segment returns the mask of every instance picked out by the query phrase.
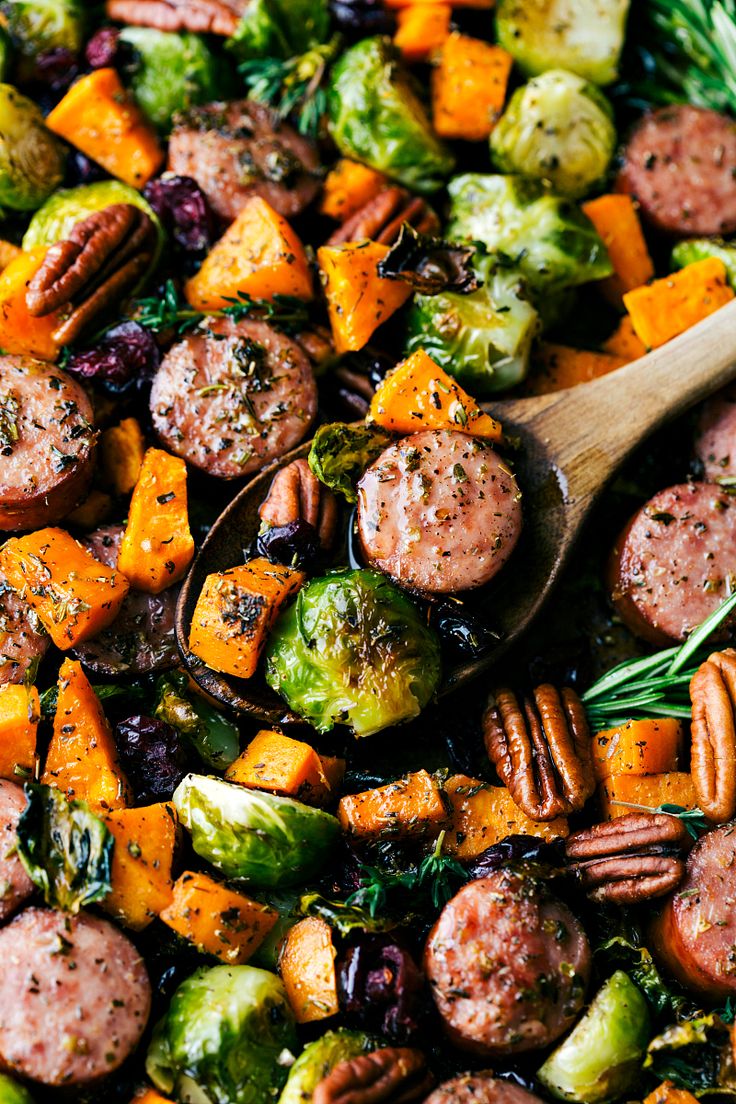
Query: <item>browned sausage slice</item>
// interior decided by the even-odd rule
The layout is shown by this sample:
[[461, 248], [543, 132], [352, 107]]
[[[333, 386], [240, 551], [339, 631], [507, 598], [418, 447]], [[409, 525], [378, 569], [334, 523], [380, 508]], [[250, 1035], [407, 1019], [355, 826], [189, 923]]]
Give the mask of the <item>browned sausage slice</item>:
[[142, 5], [139, 0], [107, 0], [106, 13], [109, 19], [126, 24], [148, 26], [166, 32], [186, 31], [198, 34], [211, 34], [229, 37], [236, 32], [240, 18], [249, 5], [250, 0], [148, 0]]
[[697, 426], [694, 452], [703, 465], [705, 479], [715, 481], [722, 477], [733, 477], [736, 473], [736, 388], [732, 385], [705, 402], [700, 411]]
[[686, 105], [674, 105], [660, 108], [644, 116], [634, 129], [624, 150], [622, 167], [617, 178], [616, 190], [635, 196], [646, 221], [663, 232], [679, 236], [730, 234], [736, 230], [736, 123], [726, 116], [712, 110]]
[[13, 530], [39, 528], [57, 522], [73, 509], [87, 490], [94, 470], [95, 437], [92, 406], [83, 388], [67, 374], [48, 363], [21, 356], [1, 356], [0, 361], [0, 529]]
[[49, 645], [49, 638], [38, 620], [36, 613], [8, 584], [4, 575], [0, 571], [0, 684], [22, 682], [27, 672], [41, 661]]
[[320, 187], [318, 154], [313, 144], [280, 119], [269, 107], [252, 100], [241, 100], [228, 103], [215, 103], [191, 109], [172, 131], [169, 142], [168, 168], [176, 174], [191, 177], [198, 183], [216, 214], [231, 222], [252, 196], [259, 195], [281, 215], [292, 217], [300, 213], [315, 197]]
[[143, 961], [133, 944], [109, 921], [83, 913], [72, 917], [48, 909], [28, 908], [0, 931], [0, 1066], [49, 1086], [76, 1086], [94, 1081], [118, 1068], [138, 1044], [150, 1013], [151, 988]]
[[306, 434], [317, 410], [317, 389], [311, 366], [302, 348], [264, 322], [207, 319], [205, 332], [189, 333], [166, 354], [154, 379], [150, 401], [154, 428], [168, 449], [209, 474], [223, 478], [248, 476], [299, 443]]
[[[100, 675], [141, 674], [170, 668], [176, 664], [178, 657], [175, 635], [175, 615], [179, 586], [173, 586], [157, 595], [153, 595], [130, 589], [114, 622], [95, 637], [74, 649], [73, 654], [90, 670]], [[82, 538], [81, 543], [100, 561], [110, 567], [116, 567], [119, 550], [124, 530], [122, 525], [104, 526]]]
[[684, 640], [728, 595], [736, 578], [736, 501], [714, 483], [679, 484], [658, 492], [633, 518], [616, 542], [609, 565], [608, 575], [612, 598], [623, 620], [635, 634], [657, 645]]
[[720, 1001], [736, 994], [736, 912], [733, 907], [736, 896], [736, 844], [733, 825], [725, 825], [707, 833], [696, 844], [688, 857], [685, 878], [653, 923], [653, 938], [649, 945], [675, 977], [690, 990], [713, 1001]]
[[23, 866], [15, 850], [18, 822], [26, 804], [26, 800], [22, 788], [9, 780], [0, 779], [0, 922], [5, 920], [32, 894], [34, 887]]
[[456, 1046], [486, 1056], [504, 1056], [541, 1048], [555, 1041], [570, 1027], [581, 1008], [590, 971], [591, 952], [583, 929], [566, 906], [547, 894], [528, 877], [502, 871], [468, 884], [446, 905], [429, 936], [425, 951], [425, 968], [447, 1035]]
[[496, 1078], [491, 1072], [480, 1071], [461, 1075], [438, 1086], [423, 1104], [541, 1104], [540, 1099], [511, 1082]]
[[520, 490], [512, 472], [489, 444], [457, 431], [429, 430], [412, 435], [387, 448], [361, 478], [358, 491], [358, 525], [363, 552], [371, 564], [405, 586], [429, 593], [453, 593], [478, 587], [489, 581], [507, 561], [521, 532]]

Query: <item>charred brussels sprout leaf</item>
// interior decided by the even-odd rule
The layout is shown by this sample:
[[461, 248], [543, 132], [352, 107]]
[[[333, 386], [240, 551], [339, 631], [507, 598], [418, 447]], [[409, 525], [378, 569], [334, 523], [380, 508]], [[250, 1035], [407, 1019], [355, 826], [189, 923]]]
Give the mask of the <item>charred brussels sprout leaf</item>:
[[450, 184], [451, 214], [448, 235], [453, 238], [481, 241], [491, 253], [499, 254], [525, 277], [532, 293], [546, 298], [550, 294], [606, 277], [613, 271], [604, 243], [591, 223], [574, 203], [553, 193], [543, 182], [519, 176], [468, 174], [455, 178]]
[[4, 16], [11, 37], [15, 45], [22, 54], [31, 57], [54, 50], [63, 49], [77, 54], [81, 48], [84, 35], [85, 5], [78, 0], [1, 0], [0, 5], [0, 16]]
[[682, 268], [692, 263], [712, 257], [721, 260], [726, 268], [727, 278], [731, 287], [736, 288], [736, 245], [732, 242], [727, 242], [720, 238], [700, 238], [684, 240], [676, 244], [672, 251], [672, 267], [676, 269]]
[[608, 84], [616, 79], [619, 59], [622, 49], [630, 0], [586, 0], [583, 4], [575, 0], [498, 0], [496, 26], [498, 41], [514, 58], [521, 69], [530, 76], [558, 67], [564, 67], [597, 84]]
[[491, 150], [494, 162], [502, 172], [516, 173], [548, 181], [560, 194], [573, 198], [586, 194], [596, 182], [603, 178], [614, 152], [616, 137], [612, 108], [601, 91], [596, 86], [573, 73], [558, 68], [542, 74], [515, 92], [491, 136]]
[[604, 958], [607, 965], [615, 965], [624, 970], [645, 996], [654, 1014], [676, 1016], [685, 1003], [685, 998], [677, 995], [668, 987], [660, 974], [649, 950], [642, 944], [637, 930], [633, 928], [623, 933], [612, 936], [601, 945], [597, 952]]
[[195, 750], [205, 765], [214, 770], [223, 770], [236, 759], [240, 751], [239, 729], [232, 721], [203, 698], [188, 689], [186, 676], [182, 673], [172, 672], [162, 676], [157, 683], [158, 699], [154, 714], [155, 718], [166, 723], [178, 731]]
[[344, 901], [331, 901], [317, 893], [310, 893], [302, 896], [298, 903], [299, 912], [304, 916], [316, 916], [324, 920], [344, 938], [354, 932], [379, 931], [390, 929], [395, 923], [390, 920], [372, 916], [368, 911]]
[[344, 570], [311, 581], [299, 593], [296, 601], [278, 619], [266, 649], [266, 679], [285, 699], [291, 707], [323, 733], [332, 729], [336, 723], [349, 725], [357, 736], [365, 736], [416, 717], [433, 696], [440, 679], [440, 652], [438, 640], [408, 596], [379, 573], [367, 570]]
[[242, 879], [262, 887], [278, 887], [304, 883], [321, 871], [340, 835], [339, 824], [336, 817], [292, 799], [251, 790], [216, 778], [190, 774], [180, 784], [174, 793], [173, 800], [182, 822], [191, 834], [193, 847], [197, 854], [220, 869], [229, 877]]
[[111, 868], [114, 839], [105, 824], [81, 801], [68, 801], [64, 793], [57, 788], [30, 783], [25, 786], [27, 804], [18, 824], [18, 855], [29, 877], [42, 892], [47, 905], [67, 912], [76, 913], [83, 907], [103, 899], [111, 889]]
[[327, 0], [252, 0], [235, 33], [228, 41], [228, 48], [240, 59], [269, 58], [289, 59], [325, 42], [330, 32], [330, 18]]
[[0, 1074], [0, 1104], [33, 1104], [33, 1099], [27, 1089], [4, 1074]]
[[41, 112], [34, 102], [23, 95], [11, 84], [0, 84], [0, 206], [23, 211], [39, 208], [62, 180], [65, 160], [64, 148], [45, 126]]
[[178, 987], [166, 1013], [156, 1026], [146, 1060], [146, 1072], [157, 1088], [179, 1100], [216, 1104], [267, 1104], [275, 1098], [286, 1080], [287, 1068], [283, 1058], [297, 1049], [297, 1039], [291, 1010], [281, 980], [272, 973], [249, 966], [222, 966], [198, 970]]
[[732, 1095], [736, 1094], [736, 1076], [733, 1069], [729, 1028], [717, 1013], [710, 1013], [682, 1021], [667, 1028], [649, 1043], [644, 1067], [659, 1079], [672, 1081], [676, 1086], [698, 1095], [709, 1090]]
[[310, 449], [308, 460], [311, 470], [323, 484], [343, 496], [350, 503], [357, 502], [356, 484], [366, 470], [392, 441], [392, 436], [380, 429], [366, 425], [350, 425], [343, 423], [331, 423], [320, 427], [317, 431]]
[[380, 1045], [374, 1038], [362, 1032], [342, 1029], [328, 1032], [320, 1038], [308, 1044], [292, 1066], [286, 1083], [277, 1104], [311, 1104], [316, 1086], [340, 1062], [347, 1061]]
[[465, 295], [477, 290], [482, 285], [472, 263], [475, 252], [475, 247], [457, 244], [419, 233], [408, 223], [404, 223], [397, 241], [377, 267], [379, 277], [401, 280], [409, 284], [413, 291], [428, 295], [435, 295], [446, 291]]
[[224, 63], [215, 57], [200, 36], [193, 34], [179, 34], [163, 32], [147, 27], [127, 27], [120, 32], [120, 42], [131, 48], [134, 60], [127, 69], [129, 82], [139, 104], [150, 120], [160, 129], [169, 130], [174, 112], [188, 110], [191, 106], [216, 100], [224, 90], [220, 74]]
[[454, 157], [433, 133], [429, 119], [408, 74], [402, 69], [389, 39], [380, 36], [365, 39], [346, 51], [333, 69], [328, 94], [328, 108], [331, 134], [341, 153], [381, 171], [419, 193], [435, 192], [454, 168]]
[[539, 1080], [555, 1098], [581, 1104], [605, 1104], [625, 1095], [637, 1081], [650, 1035], [650, 1018], [647, 1003], [637, 987], [623, 971], [617, 971], [599, 990], [582, 1019], [536, 1073]]

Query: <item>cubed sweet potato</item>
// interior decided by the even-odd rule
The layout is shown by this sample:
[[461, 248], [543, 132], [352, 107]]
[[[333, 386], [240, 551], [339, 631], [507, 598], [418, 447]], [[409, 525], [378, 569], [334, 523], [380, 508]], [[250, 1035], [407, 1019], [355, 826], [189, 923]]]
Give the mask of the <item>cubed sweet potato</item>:
[[650, 718], [630, 721], [624, 724], [598, 732], [592, 739], [592, 754], [594, 770], [599, 781], [615, 774], [650, 775], [678, 771], [683, 741], [682, 723], [676, 718]]
[[336, 952], [332, 939], [332, 932], [325, 920], [315, 917], [307, 917], [292, 927], [287, 934], [280, 956], [279, 969], [297, 1023], [309, 1023], [327, 1018], [339, 1012], [335, 969]]
[[623, 366], [628, 362], [627, 358], [604, 352], [596, 352], [548, 342], [542, 342], [535, 348], [532, 372], [524, 387], [525, 394], [536, 395], [547, 394], [582, 384], [601, 377]]
[[257, 734], [244, 751], [226, 770], [224, 778], [250, 788], [259, 789], [295, 798], [306, 803], [321, 805], [329, 799], [330, 788], [320, 756], [309, 744], [270, 730], [263, 730]]
[[42, 246], [25, 252], [20, 252], [0, 271], [0, 351], [9, 354], [35, 356], [52, 363], [57, 359], [61, 346], [54, 338], [54, 333], [63, 321], [64, 313], [61, 309], [39, 318], [31, 316], [26, 305], [26, 292], [33, 277], [40, 267], [47, 252], [46, 246]]
[[323, 214], [340, 222], [344, 222], [388, 185], [386, 176], [374, 169], [349, 159], [341, 159], [326, 176], [324, 183], [320, 210]]
[[7, 779], [20, 783], [33, 778], [35, 769], [37, 729], [40, 717], [40, 702], [37, 688], [23, 685], [6, 684], [0, 686], [0, 778]]
[[377, 328], [397, 311], [411, 297], [411, 288], [404, 282], [380, 277], [376, 268], [389, 251], [389, 247], [376, 242], [366, 240], [337, 246], [323, 246], [318, 251], [318, 259], [336, 353], [340, 354], [361, 349], [366, 345]]
[[405, 61], [410, 64], [430, 60], [446, 41], [450, 33], [450, 25], [452, 10], [448, 3], [435, 3], [427, 5], [414, 5], [399, 11], [397, 19], [397, 28], [394, 38], [394, 44], [401, 53]]
[[601, 289], [606, 297], [614, 306], [621, 308], [624, 294], [647, 283], [654, 275], [654, 266], [642, 230], [634, 200], [631, 196], [623, 194], [605, 194], [583, 204], [581, 209], [593, 224], [605, 244], [615, 273], [600, 282]]
[[132, 492], [139, 478], [145, 455], [145, 443], [140, 424], [135, 417], [124, 418], [120, 423], [105, 430], [100, 437], [99, 455], [101, 472], [106, 483], [116, 495], [126, 495]]
[[609, 820], [636, 810], [640, 807], [648, 810], [655, 809], [664, 804], [674, 805], [689, 810], [696, 808], [698, 804], [691, 775], [683, 772], [673, 771], [654, 775], [640, 776], [629, 774], [617, 774], [609, 776], [600, 786], [599, 791], [601, 812], [604, 819]]
[[185, 871], [174, 883], [172, 900], [160, 913], [161, 920], [204, 953], [212, 954], [227, 964], [245, 964], [263, 941], [279, 918], [278, 911], [233, 890], [202, 872]]
[[668, 276], [625, 293], [623, 300], [637, 335], [646, 347], [650, 349], [658, 347], [694, 326], [734, 298], [734, 292], [729, 285], [725, 266], [719, 258], [711, 257], [690, 264]]
[[503, 110], [513, 60], [510, 54], [501, 47], [463, 34], [453, 33], [445, 41], [432, 76], [433, 125], [437, 134], [444, 138], [480, 141], [488, 138]]
[[337, 815], [344, 832], [352, 836], [367, 839], [397, 838], [402, 839], [421, 838], [437, 834], [448, 821], [448, 814], [439, 785], [426, 770], [419, 770], [386, 785], [359, 793], [345, 796], [339, 802]]
[[117, 809], [108, 813], [104, 819], [115, 840], [112, 866], [111, 891], [102, 902], [102, 906], [122, 924], [134, 930], [143, 930], [171, 901], [173, 887], [172, 868], [177, 836], [177, 813], [172, 803], [163, 802], [146, 807]]
[[464, 775], [455, 775], [448, 779], [444, 788], [451, 806], [451, 821], [445, 837], [444, 848], [446, 853], [463, 859], [475, 857], [510, 835], [532, 835], [548, 841], [567, 837], [569, 830], [566, 818], [560, 817], [550, 821], [538, 822], [530, 820], [515, 803], [507, 787], [491, 785]]

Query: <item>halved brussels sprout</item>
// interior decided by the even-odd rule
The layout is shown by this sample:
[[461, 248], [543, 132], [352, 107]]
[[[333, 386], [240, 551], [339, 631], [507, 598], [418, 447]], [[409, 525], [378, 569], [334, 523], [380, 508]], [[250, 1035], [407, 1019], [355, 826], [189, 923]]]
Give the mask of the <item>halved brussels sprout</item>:
[[12, 40], [21, 53], [27, 56], [33, 56], [55, 49], [62, 48], [76, 54], [81, 50], [85, 29], [85, 5], [79, 0], [0, 0], [0, 15], [4, 17]]
[[416, 295], [408, 316], [408, 336], [406, 350], [409, 354], [422, 348], [474, 395], [482, 396], [509, 389], [527, 376], [532, 342], [540, 328], [537, 312], [528, 300], [524, 282], [518, 272], [494, 261], [494, 257], [482, 257], [476, 263], [483, 280], [483, 287], [468, 295], [445, 293], [433, 296]]
[[378, 1045], [375, 1039], [363, 1032], [341, 1029], [328, 1032], [322, 1037], [307, 1045], [290, 1070], [286, 1083], [279, 1098], [278, 1104], [311, 1104], [314, 1091], [318, 1083], [340, 1062], [349, 1060], [363, 1053], [373, 1050]]
[[334, 816], [291, 799], [253, 790], [212, 777], [189, 774], [174, 791], [173, 800], [181, 821], [191, 834], [193, 848], [197, 854], [220, 869], [229, 877], [241, 879], [261, 887], [277, 887], [305, 883], [321, 871], [340, 835], [340, 824]]
[[603, 86], [616, 80], [630, 0], [502, 0], [498, 0], [496, 22], [498, 41], [514, 58], [521, 69], [528, 75], [536, 75], [550, 69], [562, 67]]
[[4, 1074], [0, 1074], [0, 1104], [33, 1104], [33, 1099], [27, 1090], [21, 1085]]
[[435, 192], [454, 169], [454, 157], [434, 134], [426, 111], [416, 92], [408, 74], [399, 63], [396, 53], [389, 39], [378, 36], [365, 39], [346, 51], [333, 68], [328, 93], [328, 108], [331, 134], [341, 153], [383, 172], [417, 192], [428, 193]]
[[451, 217], [447, 235], [456, 238], [465, 238], [482, 242], [490, 252], [499, 254], [525, 277], [533, 294], [557, 292], [611, 275], [613, 270], [605, 245], [591, 223], [574, 203], [555, 194], [543, 182], [519, 176], [466, 174], [453, 179], [448, 188], [451, 198]]
[[377, 427], [366, 425], [350, 425], [343, 423], [331, 423], [318, 428], [310, 449], [308, 460], [311, 469], [321, 482], [351, 503], [357, 502], [356, 484], [368, 467], [392, 441], [391, 435]]
[[491, 149], [494, 162], [502, 172], [521, 174], [549, 181], [557, 192], [573, 198], [582, 196], [604, 176], [614, 152], [616, 135], [612, 109], [604, 95], [595, 85], [568, 71], [557, 69], [547, 71], [516, 91], [491, 135]]
[[674, 247], [671, 254], [672, 268], [677, 269], [682, 268], [692, 263], [712, 257], [716, 257], [722, 261], [725, 267], [729, 284], [736, 289], [736, 243], [727, 242], [720, 238], [700, 238], [680, 241]]
[[145, 27], [128, 27], [121, 30], [120, 41], [132, 48], [135, 60], [129, 70], [129, 83], [140, 106], [151, 121], [162, 130], [169, 130], [174, 112], [186, 110], [195, 105], [218, 99], [223, 92], [222, 59], [217, 59], [200, 36], [187, 33], [168, 33]]
[[585, 1014], [573, 1030], [536, 1073], [539, 1080], [556, 1098], [581, 1104], [605, 1104], [622, 1096], [632, 1088], [639, 1075], [650, 1034], [650, 1017], [646, 999], [624, 971], [617, 971], [599, 990]]
[[188, 689], [186, 675], [181, 672], [169, 672], [159, 678], [156, 686], [158, 698], [154, 713], [155, 717], [176, 729], [193, 748], [207, 767], [214, 770], [225, 770], [240, 754], [240, 738], [238, 726], [228, 717], [199, 695]]
[[380, 573], [367, 570], [343, 570], [310, 581], [276, 623], [266, 649], [266, 679], [286, 700], [290, 707], [324, 733], [338, 724], [350, 725], [356, 736], [365, 736], [416, 717], [432, 697], [440, 680], [440, 652], [438, 639], [407, 595]]
[[271, 1104], [286, 1080], [288, 1062], [298, 1046], [292, 1013], [281, 980], [272, 973], [249, 966], [222, 965], [198, 970], [178, 987], [166, 1013], [156, 1026], [146, 1060], [146, 1072], [157, 1088], [168, 1095], [174, 1093], [177, 1100], [201, 1104]]
[[286, 59], [299, 55], [315, 46], [326, 42], [330, 32], [330, 17], [328, 0], [251, 0], [234, 35], [227, 42], [228, 48], [238, 57], [244, 59], [271, 57]]
[[42, 114], [34, 102], [21, 94], [13, 85], [2, 83], [0, 87], [0, 206], [23, 211], [37, 209], [57, 187], [63, 178], [65, 159], [64, 147], [45, 126]]

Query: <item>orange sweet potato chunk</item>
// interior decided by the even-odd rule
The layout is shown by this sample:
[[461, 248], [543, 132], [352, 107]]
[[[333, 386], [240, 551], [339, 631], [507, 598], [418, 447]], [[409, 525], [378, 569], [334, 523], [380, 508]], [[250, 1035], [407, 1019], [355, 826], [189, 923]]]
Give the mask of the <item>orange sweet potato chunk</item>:
[[599, 791], [601, 810], [604, 819], [609, 820], [637, 810], [631, 806], [655, 809], [664, 804], [675, 805], [690, 810], [698, 806], [691, 775], [683, 772], [673, 771], [643, 777], [630, 774], [617, 774], [609, 776], [601, 785]]
[[388, 185], [387, 178], [381, 173], [367, 166], [349, 159], [340, 159], [328, 174], [324, 183], [320, 209], [323, 214], [340, 222], [344, 222]]
[[510, 835], [533, 835], [548, 841], [567, 837], [569, 830], [566, 818], [561, 817], [545, 822], [531, 821], [515, 803], [506, 787], [493, 785], [462, 775], [456, 775], [447, 780], [444, 788], [452, 809], [451, 820], [444, 842], [444, 851], [459, 858], [473, 858]]
[[399, 838], [421, 838], [438, 833], [448, 820], [448, 814], [439, 785], [426, 770], [420, 770], [381, 787], [343, 797], [338, 804], [337, 815], [344, 833], [364, 839]]
[[333, 944], [330, 926], [322, 918], [308, 917], [295, 924], [288, 932], [280, 955], [279, 970], [297, 1023], [308, 1023], [324, 1019], [337, 1013], [339, 1009], [338, 1002], [335, 969], [336, 950]]
[[108, 813], [104, 819], [115, 840], [112, 866], [111, 891], [102, 902], [102, 907], [121, 923], [134, 930], [143, 930], [166, 907], [171, 899], [173, 886], [172, 868], [177, 837], [177, 813], [172, 803], [162, 802], [146, 807], [117, 809]]
[[719, 258], [711, 257], [693, 263], [668, 276], [625, 293], [623, 301], [631, 319], [634, 331], [647, 348], [656, 348], [689, 329], [719, 309], [734, 298], [734, 293], [728, 283], [725, 266]]
[[377, 328], [397, 311], [411, 297], [411, 288], [403, 282], [380, 277], [376, 268], [389, 251], [389, 246], [366, 240], [337, 246], [323, 246], [318, 251], [318, 260], [336, 352], [340, 354], [359, 350], [365, 346]]
[[186, 871], [175, 881], [171, 902], [160, 913], [161, 920], [183, 937], [193, 943], [202, 951], [213, 955], [228, 964], [245, 964], [271, 930], [278, 919], [279, 913], [272, 908], [231, 889], [203, 873]]
[[614, 774], [650, 775], [678, 771], [683, 743], [683, 731], [681, 722], [675, 718], [649, 718], [630, 721], [622, 725], [598, 732], [592, 739], [592, 753], [594, 770], [597, 778], [602, 780]]
[[440, 137], [478, 141], [487, 139], [503, 110], [513, 59], [504, 48], [458, 33], [452, 33], [445, 43], [432, 76], [433, 126]]
[[28, 286], [44, 260], [47, 250], [44, 245], [26, 252], [19, 252], [0, 273], [0, 353], [35, 356], [43, 360], [52, 362], [57, 359], [61, 346], [52, 336], [63, 321], [64, 313], [61, 309], [39, 318], [30, 316], [26, 303], [26, 293]]
[[308, 743], [294, 739], [276, 731], [264, 730], [257, 734], [244, 751], [225, 771], [225, 779], [250, 788], [259, 789], [290, 797], [312, 804], [324, 804], [329, 798], [330, 788], [320, 756]]
[[0, 778], [19, 783], [34, 776], [37, 730], [40, 717], [40, 700], [37, 688], [13, 684], [0, 685]]

